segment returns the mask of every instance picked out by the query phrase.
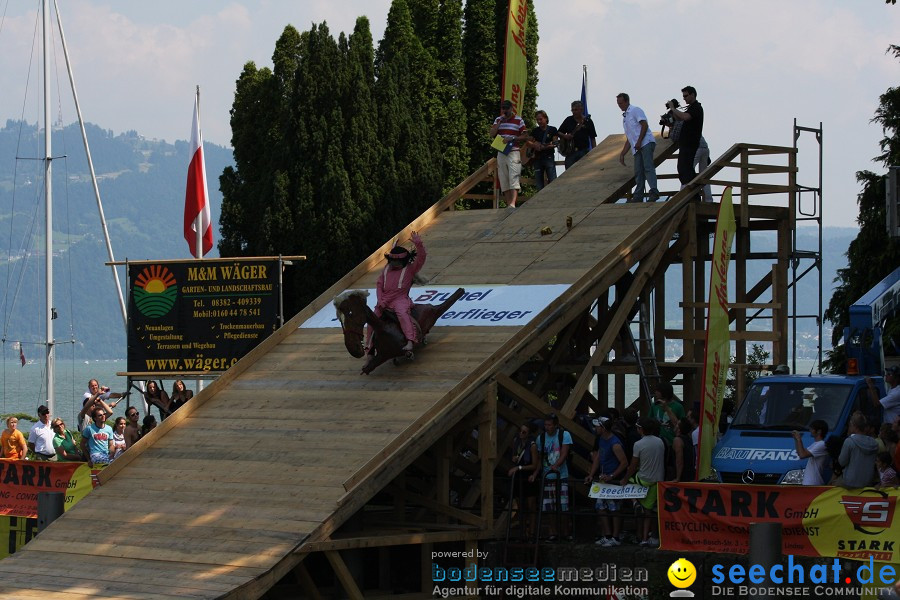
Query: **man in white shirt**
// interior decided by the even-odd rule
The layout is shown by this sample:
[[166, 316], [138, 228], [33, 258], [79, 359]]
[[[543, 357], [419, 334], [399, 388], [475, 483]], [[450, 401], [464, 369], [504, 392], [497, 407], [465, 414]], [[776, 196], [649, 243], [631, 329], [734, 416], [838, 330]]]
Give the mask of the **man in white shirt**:
[[57, 457], [53, 444], [53, 439], [55, 434], [50, 426], [50, 411], [46, 406], [42, 405], [38, 407], [39, 421], [32, 427], [27, 440], [27, 445], [30, 451], [34, 453], [36, 460], [45, 461], [56, 461]]
[[884, 382], [891, 387], [885, 397], [879, 398], [878, 390], [869, 376], [865, 379], [869, 389], [871, 399], [876, 406], [883, 408], [883, 423], [893, 424], [896, 419], [900, 414], [900, 382], [900, 367], [896, 366], [885, 368]]
[[809, 426], [809, 430], [813, 437], [814, 441], [809, 447], [803, 448], [801, 431], [793, 431], [797, 455], [802, 459], [807, 458], [809, 459], [804, 470], [803, 485], [821, 486], [827, 484], [824, 477], [829, 457], [824, 439], [828, 432], [828, 424], [822, 420], [815, 420]]
[[626, 141], [620, 154], [620, 164], [625, 165], [624, 158], [630, 147], [634, 160], [635, 187], [631, 202], [643, 202], [645, 183], [650, 184], [649, 199], [652, 203], [659, 199], [659, 192], [657, 188], [657, 178], [653, 159], [655, 147], [655, 139], [649, 128], [646, 115], [642, 109], [630, 104], [630, 96], [625, 93], [619, 93], [616, 98], [623, 117], [623, 125]]

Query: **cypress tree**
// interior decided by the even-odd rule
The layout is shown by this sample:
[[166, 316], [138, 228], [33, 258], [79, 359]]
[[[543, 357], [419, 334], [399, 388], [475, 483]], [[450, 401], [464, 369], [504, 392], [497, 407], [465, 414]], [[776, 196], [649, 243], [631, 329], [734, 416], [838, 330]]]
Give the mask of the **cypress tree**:
[[462, 31], [462, 0], [441, 0], [438, 16], [437, 55], [438, 66], [437, 77], [440, 88], [440, 98], [443, 109], [442, 118], [435, 123], [435, 129], [442, 152], [443, 191], [447, 192], [461, 182], [469, 173], [469, 145], [466, 134], [465, 79], [463, 60]]
[[[288, 25], [276, 43], [272, 69], [259, 69], [249, 61], [238, 79], [231, 114], [235, 167], [226, 169], [219, 178], [223, 199], [219, 248], [222, 255], [306, 254], [310, 260], [293, 271], [284, 288], [288, 314], [299, 308], [432, 203], [491, 155], [486, 133], [498, 109], [501, 62], [497, 59], [496, 0], [468, 0], [463, 14], [462, 0], [393, 0], [388, 16], [385, 34], [375, 51], [367, 18], [359, 18], [352, 34], [335, 40], [324, 23], [302, 33]], [[530, 17], [528, 43], [537, 46], [536, 29]], [[533, 67], [536, 53], [529, 49], [529, 63]]]
[[468, 144], [466, 139], [465, 112], [463, 97], [465, 87], [462, 60], [462, 0], [406, 0], [410, 10], [414, 32], [431, 58], [435, 78], [432, 86], [426, 86], [428, 124], [435, 147], [441, 158], [442, 188], [444, 192], [449, 191], [468, 175]]
[[342, 145], [351, 195], [357, 206], [360, 220], [353, 235], [357, 252], [361, 257], [369, 253], [371, 249], [380, 244], [380, 239], [370, 239], [369, 233], [373, 222], [376, 202], [383, 194], [377, 169], [383, 150], [378, 138], [377, 113], [373, 95], [375, 82], [374, 61], [374, 48], [368, 18], [359, 16], [348, 42], [347, 53], [347, 88], [342, 105], [347, 124], [348, 143]]
[[379, 165], [384, 186], [382, 202], [378, 209], [379, 217], [386, 216], [387, 235], [395, 233], [398, 225], [404, 226], [439, 197], [441, 177], [432, 131], [428, 125], [433, 122], [433, 99], [428, 97], [425, 90], [433, 86], [435, 78], [432, 62], [427, 52], [414, 34], [411, 15], [405, 0], [394, 0], [389, 11], [385, 33], [376, 53], [375, 65], [376, 75], [375, 93], [379, 119], [379, 138], [386, 151]]
[[441, 0], [406, 0], [407, 5], [410, 12], [413, 30], [416, 36], [424, 47], [434, 56], [436, 56], [436, 48], [438, 44], [439, 32], [439, 12]]
[[[499, 113], [500, 73], [496, 27], [497, 15], [497, 0], [467, 0], [464, 12], [463, 54], [465, 78], [465, 104], [467, 115], [467, 136], [470, 147], [469, 171], [473, 171], [477, 169], [495, 153], [489, 146], [488, 131], [493, 120]], [[500, 12], [505, 16], [505, 9]]]

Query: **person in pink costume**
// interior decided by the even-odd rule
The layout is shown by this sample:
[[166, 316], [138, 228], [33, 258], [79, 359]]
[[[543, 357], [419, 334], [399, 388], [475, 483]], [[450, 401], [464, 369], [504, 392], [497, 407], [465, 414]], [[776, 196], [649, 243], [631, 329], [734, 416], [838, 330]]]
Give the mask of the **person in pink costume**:
[[[388, 263], [377, 280], [377, 303], [373, 311], [379, 319], [385, 309], [391, 309], [396, 313], [399, 323], [407, 342], [403, 349], [406, 353], [412, 351], [416, 335], [416, 329], [411, 313], [413, 304], [409, 296], [414, 277], [424, 265], [427, 256], [425, 247], [418, 233], [414, 231], [410, 235], [416, 249], [412, 252], [402, 246], [397, 245], [390, 252], [385, 254]], [[367, 352], [371, 360], [373, 330], [369, 327], [366, 344]]]

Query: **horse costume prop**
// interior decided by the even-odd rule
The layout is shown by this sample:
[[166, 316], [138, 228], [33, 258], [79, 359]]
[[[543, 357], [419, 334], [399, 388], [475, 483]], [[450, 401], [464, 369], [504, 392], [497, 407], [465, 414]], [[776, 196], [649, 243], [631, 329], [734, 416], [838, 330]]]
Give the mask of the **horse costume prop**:
[[[333, 302], [343, 331], [345, 347], [353, 357], [360, 358], [366, 355], [364, 327], [367, 323], [374, 333], [372, 341], [375, 357], [362, 368], [362, 374], [368, 374], [386, 361], [408, 355], [403, 348], [407, 341], [400, 327], [395, 312], [386, 310], [379, 319], [365, 301], [370, 292], [364, 290], [349, 290], [336, 297]], [[412, 313], [417, 329], [416, 348], [426, 344], [425, 338], [435, 323], [465, 292], [464, 288], [459, 288], [440, 305], [424, 304], [413, 304]]]

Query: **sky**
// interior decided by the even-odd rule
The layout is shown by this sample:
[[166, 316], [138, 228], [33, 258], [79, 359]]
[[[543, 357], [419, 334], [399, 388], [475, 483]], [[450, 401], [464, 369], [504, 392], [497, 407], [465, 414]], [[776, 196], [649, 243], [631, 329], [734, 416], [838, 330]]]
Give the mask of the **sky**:
[[[801, 125], [823, 128], [823, 219], [826, 226], [856, 226], [857, 170], [885, 171], [871, 159], [879, 152], [880, 126], [870, 123], [880, 95], [900, 81], [900, 61], [885, 53], [890, 43], [900, 43], [900, 6], [886, 5], [883, 0], [764, 0], [721, 2], [690, 0], [534, 0], [540, 33], [538, 104], [557, 126], [569, 112], [569, 103], [580, 95], [582, 65], [588, 68], [588, 107], [600, 137], [621, 132], [621, 116], [614, 99], [617, 92], [629, 92], [633, 104], [644, 108], [654, 129], [667, 99], [681, 97], [680, 88], [693, 84], [705, 111], [704, 133], [714, 158], [737, 142], [791, 146], [794, 118]], [[84, 118], [116, 134], [135, 129], [147, 138], [189, 140], [195, 87], [200, 85], [203, 136], [207, 142], [230, 146], [229, 112], [237, 79], [247, 61], [270, 67], [275, 42], [288, 23], [302, 30], [325, 20], [333, 34], [352, 31], [357, 15], [368, 15], [376, 44], [383, 34], [390, 0], [156, 0], [152, 2], [69, 0], [61, 2], [62, 20]], [[38, 120], [38, 54], [32, 51], [39, 0], [0, 0], [0, 119]], [[818, 186], [818, 149], [812, 134], [800, 137], [800, 184]], [[69, 94], [55, 101], [53, 117], [69, 124], [77, 119]], [[51, 86], [65, 89], [66, 74], [57, 40], [57, 62]]]

